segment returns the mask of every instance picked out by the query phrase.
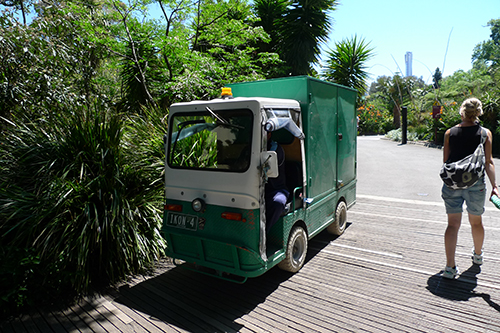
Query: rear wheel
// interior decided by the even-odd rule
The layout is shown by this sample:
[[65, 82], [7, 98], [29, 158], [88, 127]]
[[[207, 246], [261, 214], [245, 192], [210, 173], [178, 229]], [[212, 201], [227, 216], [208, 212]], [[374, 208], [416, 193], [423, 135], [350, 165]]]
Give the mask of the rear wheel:
[[339, 236], [343, 234], [345, 230], [347, 222], [347, 207], [345, 202], [344, 201], [340, 201], [337, 206], [336, 210], [335, 219], [327, 228], [328, 232], [335, 235], [339, 235]]
[[302, 227], [298, 226], [293, 228], [289, 238], [286, 250], [286, 258], [278, 264], [278, 267], [286, 271], [291, 272], [296, 272], [300, 270], [303, 265], [305, 261], [307, 250], [308, 241], [306, 232]]

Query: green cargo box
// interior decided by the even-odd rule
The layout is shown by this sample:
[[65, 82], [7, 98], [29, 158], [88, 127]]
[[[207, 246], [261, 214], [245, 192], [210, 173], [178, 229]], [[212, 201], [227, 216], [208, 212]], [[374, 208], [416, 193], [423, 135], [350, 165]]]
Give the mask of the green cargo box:
[[232, 84], [228, 85], [231, 89], [234, 97], [266, 97], [290, 99], [297, 100], [300, 104], [302, 111], [303, 131], [306, 135], [305, 144], [307, 179], [307, 197], [317, 202], [334, 191], [347, 187], [349, 191], [342, 191], [341, 196], [345, 198], [348, 207], [355, 203], [355, 198], [356, 166], [357, 136], [357, 119], [355, 106], [357, 94], [356, 90], [332, 83], [323, 81], [306, 76], [293, 77]]

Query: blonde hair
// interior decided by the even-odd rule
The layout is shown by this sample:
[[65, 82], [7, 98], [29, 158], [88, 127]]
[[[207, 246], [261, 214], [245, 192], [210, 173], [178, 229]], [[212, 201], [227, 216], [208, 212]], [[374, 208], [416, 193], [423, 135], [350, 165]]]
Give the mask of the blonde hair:
[[467, 98], [462, 104], [459, 112], [461, 116], [465, 119], [472, 121], [477, 121], [479, 116], [483, 115], [482, 105], [481, 101], [479, 99], [475, 98]]

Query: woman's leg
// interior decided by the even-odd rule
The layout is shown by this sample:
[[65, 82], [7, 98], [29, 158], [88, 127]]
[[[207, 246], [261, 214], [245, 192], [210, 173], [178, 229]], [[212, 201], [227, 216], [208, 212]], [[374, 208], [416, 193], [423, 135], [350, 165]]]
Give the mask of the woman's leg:
[[447, 263], [446, 265], [450, 267], [456, 267], [455, 260], [455, 254], [459, 229], [461, 224], [462, 213], [453, 213], [448, 215], [448, 225], [446, 229], [444, 237], [445, 249]]
[[481, 215], [473, 215], [469, 213], [469, 220], [471, 227], [472, 235], [474, 246], [474, 250], [476, 254], [481, 254], [483, 245], [485, 232], [484, 233], [484, 228], [482, 223], [482, 219]]

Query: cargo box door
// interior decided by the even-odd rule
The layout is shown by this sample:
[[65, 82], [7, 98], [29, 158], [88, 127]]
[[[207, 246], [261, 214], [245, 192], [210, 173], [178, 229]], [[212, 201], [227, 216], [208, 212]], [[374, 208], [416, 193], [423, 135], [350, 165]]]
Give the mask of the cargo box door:
[[339, 89], [337, 101], [338, 109], [337, 115], [338, 121], [338, 132], [337, 171], [338, 181], [337, 188], [342, 187], [353, 181], [356, 177], [356, 149], [357, 127], [357, 122], [355, 106], [356, 96], [356, 92], [348, 90], [341, 90]]
[[310, 198], [320, 196], [337, 188], [337, 144], [338, 140], [337, 133], [337, 89], [325, 84], [313, 81], [310, 81], [311, 89], [309, 108], [307, 113], [306, 128], [306, 138], [305, 143], [307, 170], [308, 193], [307, 194]]

